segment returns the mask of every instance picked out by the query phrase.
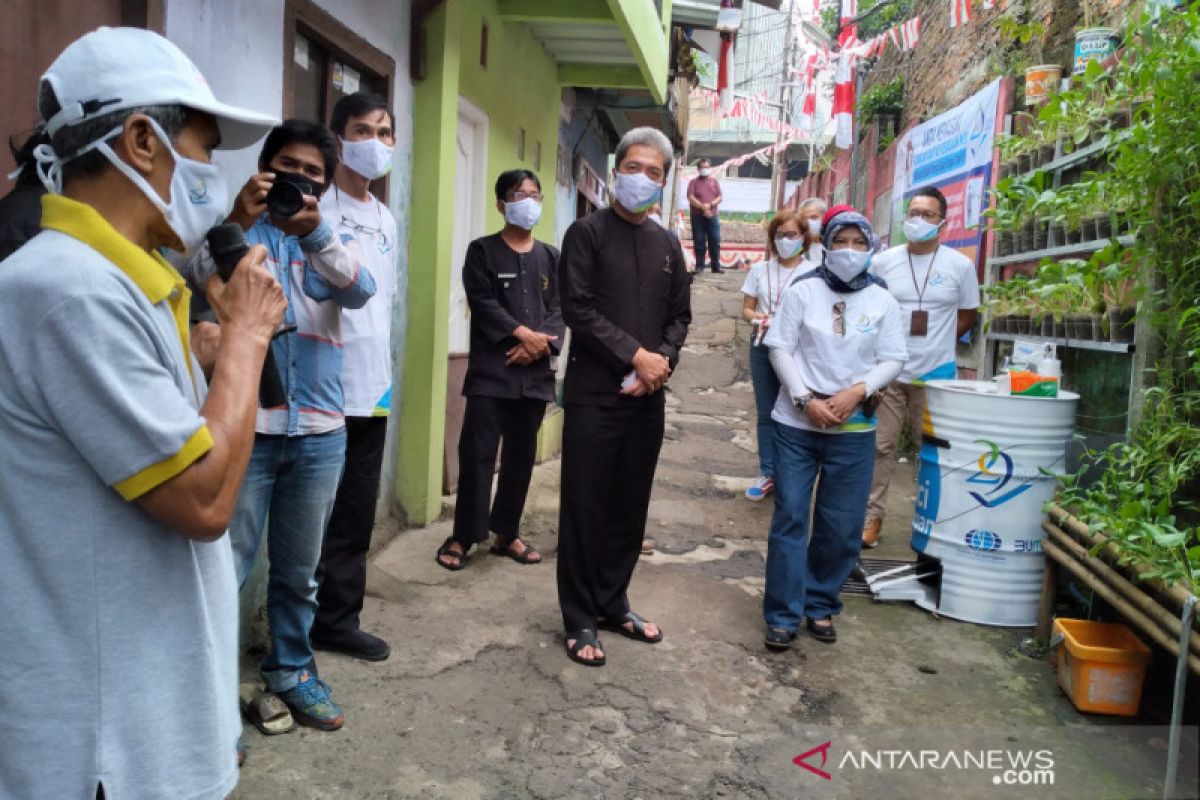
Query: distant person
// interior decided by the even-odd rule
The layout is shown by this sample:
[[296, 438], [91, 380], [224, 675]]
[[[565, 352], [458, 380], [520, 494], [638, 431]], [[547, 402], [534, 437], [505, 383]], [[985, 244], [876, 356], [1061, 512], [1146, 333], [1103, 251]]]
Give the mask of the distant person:
[[906, 418], [914, 441], [922, 435], [926, 380], [956, 378], [956, 340], [975, 325], [981, 293], [974, 263], [959, 251], [940, 245], [940, 236], [946, 224], [947, 204], [944, 195], [934, 186], [918, 188], [909, 202], [904, 228], [907, 244], [895, 246], [876, 257], [872, 271], [884, 280], [901, 307], [908, 359], [897, 380], [884, 390], [878, 414], [878, 426], [872, 485], [862, 537], [864, 548], [877, 546], [887, 509], [887, 497], [895, 454]]
[[806, 246], [803, 259], [814, 268], [820, 266], [823, 260], [824, 249], [821, 240], [821, 221], [828, 207], [822, 198], [813, 197], [805, 200], [800, 203], [798, 210], [803, 220], [803, 229], [805, 234]]
[[[462, 274], [470, 310], [470, 352], [464, 387], [466, 407], [459, 443], [460, 472], [452, 535], [437, 549], [437, 564], [454, 572], [464, 567], [470, 548], [496, 535], [491, 551], [525, 565], [539, 564], [543, 556], [521, 537], [520, 524], [535, 461], [537, 436], [549, 402], [554, 402], [556, 379], [554, 365], [565, 331], [559, 303], [558, 250], [534, 238], [532, 231], [541, 217], [543, 196], [539, 178], [530, 170], [516, 169], [501, 173], [495, 185], [496, 206], [506, 220], [502, 231], [474, 240], [468, 247]], [[502, 457], [494, 502], [492, 489], [498, 449]]]
[[627, 591], [638, 560], [665, 423], [665, 385], [680, 356], [690, 321], [690, 281], [679, 242], [646, 216], [649, 209], [659, 200], [674, 157], [670, 141], [657, 129], [643, 127], [631, 129], [617, 144], [612, 206], [575, 221], [565, 234], [560, 265], [562, 314], [573, 335], [566, 377], [558, 557], [558, 589], [568, 657], [587, 666], [602, 666], [607, 659], [596, 632], [599, 627], [651, 645], [663, 639], [662, 629], [630, 609]]
[[769, 533], [763, 611], [766, 624], [765, 645], [775, 651], [789, 648], [803, 619], [810, 636], [828, 644], [837, 640], [832, 618], [843, 609], [838, 594], [858, 559], [875, 442], [873, 411], [878, 393], [899, 374], [906, 356], [899, 305], [869, 270], [874, 239], [870, 223], [851, 206], [834, 206], [823, 219], [824, 263], [787, 289], [765, 340], [773, 366], [782, 386], [772, 415], [777, 424], [775, 504]]
[[19, 170], [15, 185], [0, 201], [0, 260], [4, 259], [36, 235], [41, 229], [40, 221], [42, 212], [41, 198], [45, 191], [38, 173], [34, 150], [40, 145], [49, 143], [49, 139], [40, 126], [30, 133], [20, 147], [15, 146], [13, 139], [9, 139], [9, 146]]
[[742, 318], [752, 324], [749, 362], [757, 413], [757, 440], [760, 466], [759, 477], [745, 492], [746, 499], [757, 502], [763, 500], [774, 488], [776, 471], [775, 460], [775, 424], [771, 416], [781, 386], [770, 364], [768, 349], [763, 343], [784, 292], [806, 269], [802, 262], [809, 247], [803, 212], [786, 209], [778, 212], [767, 224], [767, 250], [769, 258], [752, 266], [742, 286], [743, 299]]
[[264, 356], [286, 306], [281, 287], [264, 267], [265, 248], [250, 248], [226, 283], [216, 278], [208, 286], [223, 331], [211, 384], [189, 353], [188, 287], [158, 251], [194, 252], [227, 209], [228, 187], [211, 159], [216, 148], [246, 148], [268, 130], [270, 118], [218, 102], [194, 64], [175, 45], [149, 30], [102, 27], [71, 43], [51, 64], [41, 82], [38, 106], [50, 143], [37, 154], [50, 186], [42, 201], [41, 231], [0, 266], [0, 584], [0, 705], [8, 719], [0, 729], [0, 798], [225, 798], [237, 784], [237, 592], [228, 526], [254, 444], [255, 401]]
[[720, 258], [720, 231], [719, 206], [723, 199], [719, 181], [711, 175], [711, 164], [707, 158], [702, 158], [697, 162], [698, 176], [690, 181], [687, 188], [694, 251], [696, 260], [695, 272], [698, 274], [704, 271], [706, 249], [713, 273], [722, 273]]

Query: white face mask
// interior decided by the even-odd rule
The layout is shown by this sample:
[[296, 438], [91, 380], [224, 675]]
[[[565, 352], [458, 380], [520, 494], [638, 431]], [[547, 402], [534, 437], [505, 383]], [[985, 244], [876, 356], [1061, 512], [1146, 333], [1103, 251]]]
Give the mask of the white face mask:
[[825, 254], [825, 266], [842, 281], [848, 283], [868, 269], [872, 258], [872, 253], [868, 251], [860, 251], [848, 248], [833, 250], [827, 250]]
[[376, 138], [352, 141], [340, 140], [342, 147], [342, 161], [349, 169], [370, 180], [381, 178], [391, 170], [393, 149]]
[[539, 220], [543, 209], [541, 203], [531, 198], [525, 198], [519, 201], [504, 203], [505, 210], [504, 214], [506, 222], [526, 230], [532, 230]]
[[699, 171], [699, 176], [706, 179], [710, 174], [710, 168], [700, 168]]
[[909, 242], [921, 242], [928, 241], [937, 237], [943, 223], [933, 224], [920, 217], [910, 217], [905, 220], [903, 227], [904, 233]]
[[102, 137], [64, 159], [59, 159], [43, 144], [36, 155], [40, 164], [39, 172], [48, 192], [61, 193], [61, 165], [94, 149], [99, 150], [112, 165], [138, 187], [163, 215], [166, 222], [182, 243], [184, 255], [190, 255], [201, 245], [208, 230], [223, 221], [228, 208], [228, 187], [217, 166], [185, 158], [178, 153], [159, 124], [150, 118], [151, 127], [173, 157], [175, 164], [169, 186], [171, 201], [169, 205], [140, 174], [118, 156], [105, 141], [123, 132], [124, 126], [120, 124]]
[[789, 259], [800, 253], [804, 245], [804, 241], [802, 237], [792, 238], [775, 237], [773, 241], [775, 249], [781, 259]]
[[821, 221], [818, 219], [809, 219], [807, 225], [809, 234], [819, 237], [821, 233]]
[[628, 174], [617, 172], [613, 181], [613, 194], [617, 202], [627, 211], [634, 214], [641, 213], [656, 204], [661, 198], [663, 187], [642, 173]]

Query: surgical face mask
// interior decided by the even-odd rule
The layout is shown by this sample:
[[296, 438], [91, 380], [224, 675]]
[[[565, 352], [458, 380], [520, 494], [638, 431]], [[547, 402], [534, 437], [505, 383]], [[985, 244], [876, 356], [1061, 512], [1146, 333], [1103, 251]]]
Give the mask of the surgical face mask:
[[846, 248], [845, 249], [827, 250], [825, 254], [825, 266], [836, 276], [844, 282], [849, 282], [869, 268], [872, 257], [871, 251], [862, 251]]
[[184, 255], [190, 255], [201, 245], [208, 230], [223, 221], [228, 208], [228, 186], [216, 166], [185, 158], [178, 153], [159, 124], [150, 118], [152, 129], [171, 154], [175, 163], [169, 186], [170, 203], [165, 202], [143, 176], [119, 157], [105, 141], [123, 132], [123, 125], [119, 125], [107, 134], [64, 159], [58, 159], [46, 145], [40, 146], [35, 154], [39, 162], [39, 171], [49, 192], [61, 193], [61, 165], [94, 149], [99, 150], [112, 165], [140, 189], [162, 214], [166, 222], [182, 243]]
[[706, 179], [710, 174], [710, 170], [707, 168], [700, 168], [699, 171], [699, 176]]
[[628, 212], [637, 214], [647, 210], [658, 202], [661, 198], [663, 187], [642, 173], [634, 173], [630, 174], [617, 172], [614, 178], [613, 185], [613, 194], [617, 202]]
[[790, 259], [797, 255], [802, 251], [804, 244], [804, 239], [799, 237], [793, 238], [776, 237], [773, 241], [775, 249], [781, 259]]
[[526, 198], [519, 201], [504, 203], [505, 210], [504, 214], [506, 222], [526, 230], [532, 230], [539, 220], [542, 212], [542, 204], [532, 198]]
[[391, 170], [393, 149], [376, 138], [352, 141], [340, 140], [342, 147], [342, 161], [347, 167], [363, 177], [372, 180], [381, 178]]
[[942, 223], [934, 224], [920, 217], [913, 216], [906, 219], [903, 226], [904, 234], [909, 242], [921, 242], [928, 241], [938, 236]]
[[821, 223], [819, 219], [809, 219], [807, 222], [807, 226], [809, 234], [816, 237], [820, 237], [821, 231]]

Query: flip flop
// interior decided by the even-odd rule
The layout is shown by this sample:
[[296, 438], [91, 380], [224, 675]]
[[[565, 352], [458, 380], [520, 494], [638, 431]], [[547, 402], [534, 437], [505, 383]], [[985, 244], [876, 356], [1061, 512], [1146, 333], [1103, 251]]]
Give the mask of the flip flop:
[[603, 649], [595, 631], [587, 628], [576, 632], [567, 634], [566, 640], [575, 638], [575, 645], [566, 647], [567, 653], [570, 659], [585, 666], [598, 667], [603, 666], [606, 662], [606, 656], [589, 659], [583, 658], [580, 653], [584, 647], [591, 646], [598, 649]]
[[[542, 562], [541, 554], [529, 544], [522, 542], [524, 549], [519, 553], [515, 553], [510, 549], [511, 545], [516, 539], [498, 540], [490, 549], [490, 554], [504, 556], [510, 558], [520, 564], [537, 564]], [[539, 557], [535, 561], [533, 558], [535, 555]]]
[[295, 722], [288, 708], [278, 696], [271, 692], [263, 690], [253, 684], [239, 684], [239, 703], [243, 714], [264, 735], [277, 735], [291, 732], [295, 727]]
[[[455, 542], [452, 536], [446, 539], [438, 549], [435, 555], [435, 563], [445, 569], [452, 571], [457, 571], [463, 569], [466, 565], [467, 553], [470, 548], [464, 545], [462, 554], [450, 550], [450, 545]], [[441, 560], [443, 556], [447, 556], [458, 559], [458, 564], [454, 566], [445, 563]]]
[[[606, 619], [600, 622], [598, 626], [602, 629], [618, 633], [628, 638], [645, 643], [654, 644], [661, 642], [663, 638], [663, 632], [660, 626], [657, 637], [651, 637], [646, 634], [646, 620], [636, 613], [628, 611], [620, 622], [610, 619]], [[624, 623], [632, 623], [632, 630], [624, 627]]]

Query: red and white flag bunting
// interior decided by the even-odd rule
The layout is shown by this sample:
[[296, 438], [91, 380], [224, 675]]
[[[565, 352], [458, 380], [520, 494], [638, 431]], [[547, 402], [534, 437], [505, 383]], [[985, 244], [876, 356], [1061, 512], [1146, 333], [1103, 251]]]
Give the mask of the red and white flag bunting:
[[841, 31], [838, 40], [842, 48], [839, 54], [834, 79], [835, 84], [832, 110], [836, 125], [835, 145], [843, 150], [853, 145], [853, 122], [856, 104], [854, 66], [858, 54], [853, 51], [858, 43], [856, 18], [857, 14], [857, 0], [842, 0], [840, 21]]
[[734, 103], [734, 95], [736, 83], [734, 49], [734, 34], [722, 33], [718, 70], [718, 92], [720, 107], [723, 114], [727, 115], [731, 113]]
[[950, 18], [949, 27], [953, 28], [971, 21], [972, 15], [972, 0], [950, 0]]

